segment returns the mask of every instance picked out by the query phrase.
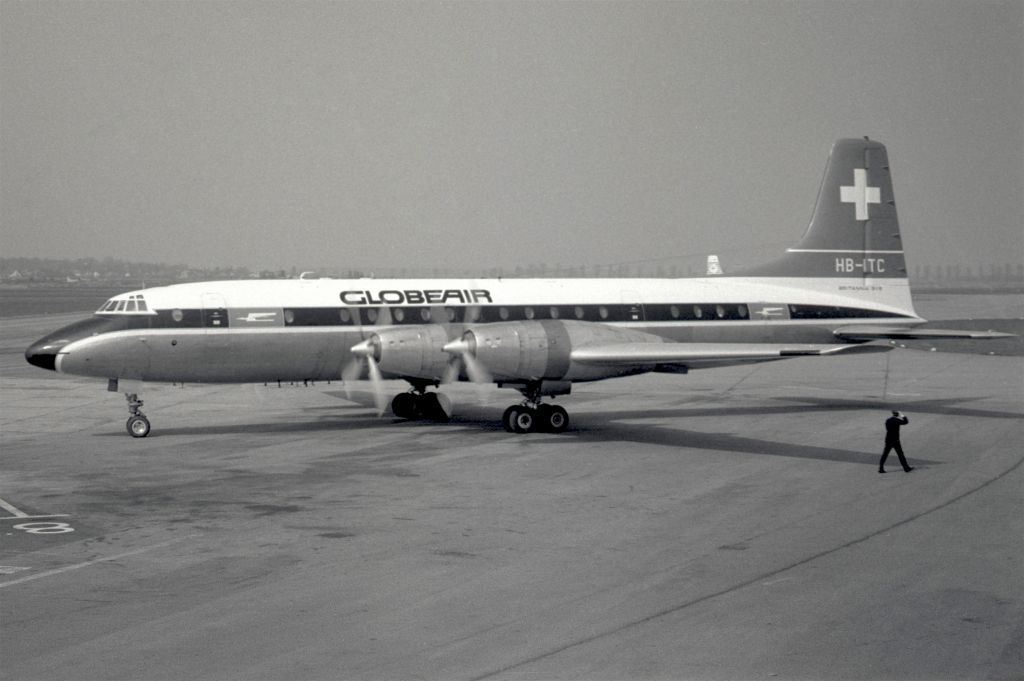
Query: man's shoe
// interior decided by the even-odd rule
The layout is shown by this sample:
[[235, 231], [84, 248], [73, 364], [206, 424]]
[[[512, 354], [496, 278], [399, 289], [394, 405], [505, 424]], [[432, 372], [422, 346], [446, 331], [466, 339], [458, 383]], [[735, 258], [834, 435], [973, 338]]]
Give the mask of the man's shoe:
[[909, 467], [905, 469], [903, 470], [908, 473], [914, 469], [913, 467]]
[[878, 471], [879, 474], [883, 474], [887, 471], [880, 469]]

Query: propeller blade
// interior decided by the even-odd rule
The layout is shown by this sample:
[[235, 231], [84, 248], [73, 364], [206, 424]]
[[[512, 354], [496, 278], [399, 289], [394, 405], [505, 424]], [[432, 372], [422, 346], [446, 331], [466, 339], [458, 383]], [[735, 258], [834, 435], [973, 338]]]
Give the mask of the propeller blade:
[[461, 356], [465, 364], [467, 376], [471, 382], [478, 384], [488, 384], [493, 382], [493, 378], [490, 373], [482, 363], [474, 356], [471, 353], [467, 352]]
[[441, 381], [442, 384], [449, 384], [456, 383], [459, 379], [460, 374], [462, 370], [462, 362], [460, 356], [453, 356], [449, 361]]
[[382, 416], [387, 406], [387, 400], [384, 390], [383, 379], [376, 358], [379, 340], [375, 335], [349, 348], [354, 359], [344, 368], [342, 375], [345, 384], [346, 396], [351, 399], [349, 382], [361, 378], [363, 371], [363, 362], [365, 361], [373, 395], [374, 404], [377, 410], [377, 415]]
[[493, 378], [489, 372], [473, 353], [471, 343], [464, 337], [445, 344], [442, 349], [453, 357], [445, 376], [446, 380], [450, 376], [453, 381], [457, 379], [464, 368], [468, 380], [478, 387], [478, 400], [483, 403], [487, 401], [488, 396], [486, 388], [487, 384], [493, 383]]
[[472, 351], [471, 344], [464, 338], [451, 341], [442, 347], [444, 351], [456, 357], [460, 358], [465, 367], [467, 376], [472, 383], [489, 383], [493, 382], [493, 378], [490, 373], [486, 368], [475, 356]]
[[376, 361], [371, 354], [367, 358], [369, 370], [369, 377], [373, 391], [374, 401], [377, 411], [378, 417], [382, 416], [385, 410], [387, 405], [382, 376]]
[[346, 399], [352, 401], [351, 388], [351, 383], [359, 379], [363, 372], [360, 357], [354, 357], [343, 369], [341, 375], [344, 390], [346, 395]]

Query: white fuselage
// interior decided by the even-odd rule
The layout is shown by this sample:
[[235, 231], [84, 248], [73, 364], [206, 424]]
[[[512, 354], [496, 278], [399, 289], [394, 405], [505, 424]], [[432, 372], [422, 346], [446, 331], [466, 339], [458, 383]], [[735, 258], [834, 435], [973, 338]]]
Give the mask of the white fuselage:
[[707, 277], [690, 279], [608, 279], [342, 280], [328, 279], [228, 281], [173, 285], [126, 293], [111, 300], [79, 337], [60, 338], [60, 331], [48, 337], [56, 351], [55, 369], [64, 373], [97, 377], [172, 382], [252, 382], [338, 378], [352, 358], [351, 347], [374, 333], [420, 325], [442, 326], [447, 337], [456, 339], [468, 328], [493, 323], [542, 320], [580, 321], [651, 334], [676, 342], [729, 343], [835, 343], [834, 329], [860, 323], [914, 326], [922, 321], [914, 314], [906, 279], [742, 277]]

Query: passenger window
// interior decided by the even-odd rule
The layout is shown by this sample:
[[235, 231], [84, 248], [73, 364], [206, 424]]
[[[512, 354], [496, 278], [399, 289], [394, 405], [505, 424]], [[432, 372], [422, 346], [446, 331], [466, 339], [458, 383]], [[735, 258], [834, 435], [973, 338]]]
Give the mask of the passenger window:
[[529, 320], [534, 319], [535, 315], [534, 309], [531, 307], [526, 307], [524, 311], [525, 318]]
[[559, 319], [560, 315], [559, 307], [552, 306], [549, 311], [551, 319]]

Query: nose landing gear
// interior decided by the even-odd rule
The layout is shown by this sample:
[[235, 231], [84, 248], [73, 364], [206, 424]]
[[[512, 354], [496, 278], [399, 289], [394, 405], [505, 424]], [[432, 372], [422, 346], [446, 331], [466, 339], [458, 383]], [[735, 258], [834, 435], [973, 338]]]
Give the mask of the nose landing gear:
[[143, 401], [139, 399], [137, 394], [133, 393], [124, 393], [127, 401], [130, 414], [126, 424], [127, 431], [132, 437], [137, 438], [145, 437], [150, 433], [151, 427], [149, 421], [140, 409], [143, 405]]

